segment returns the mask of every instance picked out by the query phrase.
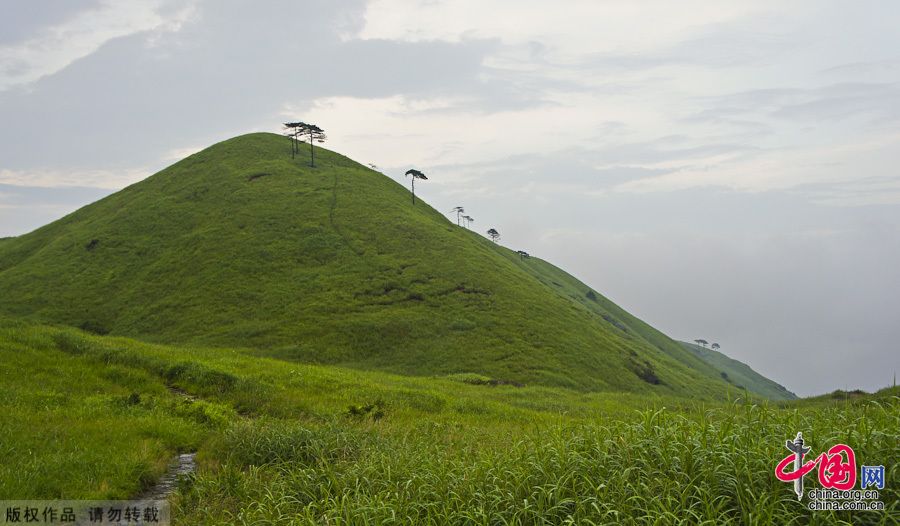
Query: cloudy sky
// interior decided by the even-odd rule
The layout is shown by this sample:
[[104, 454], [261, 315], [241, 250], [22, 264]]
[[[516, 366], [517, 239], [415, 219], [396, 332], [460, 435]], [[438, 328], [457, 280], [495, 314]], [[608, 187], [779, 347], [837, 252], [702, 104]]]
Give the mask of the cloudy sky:
[[506, 246], [525, 249], [562, 267], [674, 338], [719, 341], [723, 350], [802, 395], [856, 387], [872, 390], [889, 384], [900, 365], [900, 23], [900, 3], [892, 1], [568, 1], [494, 0], [220, 1], [1, 1], [0, 13], [0, 236], [20, 235], [140, 179], [213, 142], [253, 130], [278, 131], [278, 123], [291, 117], [318, 123], [330, 134], [328, 147], [378, 167], [399, 181], [406, 168], [416, 165], [431, 177], [417, 191], [440, 210], [463, 205], [481, 229], [497, 227]]

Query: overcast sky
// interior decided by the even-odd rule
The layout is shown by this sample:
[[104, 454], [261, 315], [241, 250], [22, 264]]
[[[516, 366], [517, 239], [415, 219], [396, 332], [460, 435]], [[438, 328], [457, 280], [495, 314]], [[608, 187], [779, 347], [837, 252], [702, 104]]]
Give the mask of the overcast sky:
[[496, 0], [253, 1], [0, 1], [0, 236], [20, 235], [140, 179], [211, 143], [253, 130], [279, 131], [278, 122], [295, 118], [317, 123], [329, 133], [329, 147], [364, 163], [374, 163], [398, 181], [411, 165], [430, 175], [416, 192], [441, 211], [463, 205], [480, 230], [497, 227], [504, 244], [554, 262], [675, 339], [719, 341], [722, 350], [802, 395], [856, 387], [872, 390], [888, 385], [900, 364], [900, 25], [900, 3], [893, 1], [560, 1]]

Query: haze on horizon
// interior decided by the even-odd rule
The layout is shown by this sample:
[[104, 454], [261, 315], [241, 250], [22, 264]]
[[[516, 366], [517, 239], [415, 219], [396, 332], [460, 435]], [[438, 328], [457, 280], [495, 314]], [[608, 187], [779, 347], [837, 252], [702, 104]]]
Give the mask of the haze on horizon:
[[900, 364], [900, 36], [900, 5], [895, 2], [774, 2], [560, 1], [549, 11], [543, 1], [398, 0], [221, 2], [148, 0], [127, 2], [50, 0], [0, 4], [0, 237], [23, 234], [144, 177], [216, 141], [251, 131], [275, 131], [287, 118], [316, 122], [330, 134], [326, 147], [378, 168], [400, 182], [411, 165], [430, 175], [416, 193], [442, 212], [463, 205], [479, 231], [497, 227], [507, 247], [526, 250], [570, 272], [674, 339], [717, 341], [725, 352], [802, 396], [855, 387], [872, 390], [889, 385]]

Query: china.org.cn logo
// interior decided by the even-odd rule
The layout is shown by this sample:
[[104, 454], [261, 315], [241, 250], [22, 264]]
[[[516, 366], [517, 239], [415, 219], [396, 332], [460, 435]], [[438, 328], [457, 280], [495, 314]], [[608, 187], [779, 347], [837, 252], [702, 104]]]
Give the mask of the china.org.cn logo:
[[808, 507], [812, 510], [884, 510], [883, 503], [879, 499], [878, 491], [885, 488], [885, 469], [883, 465], [871, 466], [861, 465], [859, 471], [860, 489], [854, 489], [857, 481], [857, 460], [853, 449], [845, 444], [835, 444], [809, 461], [804, 459], [813, 449], [805, 444], [802, 433], [798, 432], [795, 439], [786, 441], [785, 446], [790, 453], [778, 463], [775, 469], [775, 475], [778, 480], [793, 484], [793, 490], [799, 502], [804, 497], [804, 477], [816, 467], [820, 487], [808, 492], [809, 502]]

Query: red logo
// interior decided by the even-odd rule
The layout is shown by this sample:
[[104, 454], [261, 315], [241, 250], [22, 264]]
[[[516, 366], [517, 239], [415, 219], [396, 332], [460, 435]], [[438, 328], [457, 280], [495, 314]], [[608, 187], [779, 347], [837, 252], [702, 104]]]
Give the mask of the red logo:
[[827, 451], [822, 453], [814, 459], [804, 463], [795, 471], [786, 472], [787, 467], [795, 462], [796, 453], [787, 456], [778, 464], [775, 470], [775, 474], [778, 480], [785, 482], [795, 481], [803, 477], [818, 465], [818, 479], [823, 488], [842, 490], [851, 490], [856, 484], [856, 463], [855, 454], [852, 448], [844, 444], [836, 444]]

